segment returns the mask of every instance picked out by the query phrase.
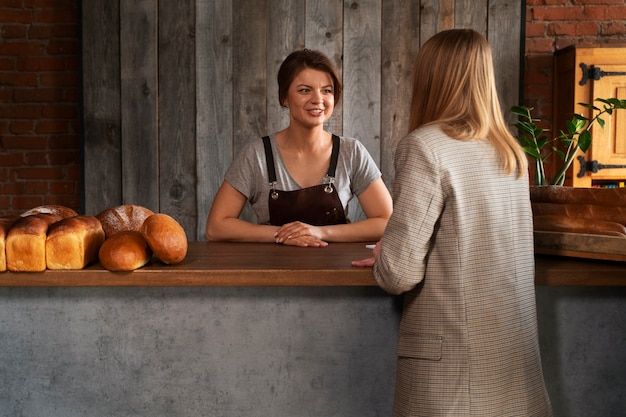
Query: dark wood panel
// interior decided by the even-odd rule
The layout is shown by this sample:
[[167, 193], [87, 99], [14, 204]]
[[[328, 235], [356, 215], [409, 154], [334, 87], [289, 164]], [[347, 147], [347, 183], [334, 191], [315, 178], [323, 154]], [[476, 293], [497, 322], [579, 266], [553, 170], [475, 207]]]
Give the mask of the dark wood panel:
[[122, 182], [121, 159], [121, 124], [120, 101], [121, 90], [119, 69], [120, 61], [120, 38], [119, 1], [109, 0], [87, 0], [82, 2], [82, 33], [83, 101], [84, 112], [83, 125], [83, 185], [84, 213], [94, 215], [108, 207], [120, 204], [122, 196], [121, 187]]
[[488, 20], [489, 24], [486, 36], [491, 44], [498, 92], [502, 106], [502, 110], [512, 126], [515, 122], [515, 118], [509, 111], [512, 105], [520, 105], [520, 78], [521, 24], [522, 3], [505, 0], [488, 0]]
[[[344, 10], [342, 1], [315, 0], [307, 0], [305, 14], [305, 46], [311, 49], [318, 50], [327, 55], [335, 65], [341, 77], [343, 73], [343, 61], [344, 39], [343, 31], [344, 25]], [[325, 126], [326, 130], [330, 132], [341, 136], [344, 132], [343, 123], [343, 103], [346, 101], [344, 96], [336, 105], [332, 116]]]
[[143, 206], [155, 211], [159, 210], [159, 142], [153, 139], [158, 137], [158, 49], [157, 40], [158, 11], [157, 3], [152, 0], [123, 0], [120, 5], [120, 55], [122, 139], [121, 147], [122, 165], [122, 201]]
[[381, 50], [381, 147], [380, 166], [385, 183], [391, 189], [392, 183], [395, 173], [393, 162], [394, 151], [398, 140], [407, 134], [410, 112], [411, 94], [411, 77], [415, 57], [419, 49], [420, 6], [419, 2], [408, 0], [403, 1], [383, 1], [382, 20], [382, 44], [387, 46]]
[[179, 221], [186, 231], [195, 231], [197, 227], [196, 196], [195, 112], [196, 108], [195, 35], [195, 0], [178, 0], [173, 8], [169, 2], [159, 2], [159, 31], [158, 35], [159, 47], [159, 135], [158, 139], [159, 153], [159, 211], [170, 215]]
[[[197, 180], [196, 186], [198, 222], [196, 229], [196, 238], [205, 239], [206, 218], [215, 195], [222, 181], [224, 173], [232, 161], [233, 151], [233, 133], [232, 110], [233, 106], [232, 65], [232, 0], [198, 0], [196, 7], [196, 40], [198, 46], [195, 51], [196, 63], [196, 134]], [[194, 240], [193, 230], [187, 230], [188, 235]]]

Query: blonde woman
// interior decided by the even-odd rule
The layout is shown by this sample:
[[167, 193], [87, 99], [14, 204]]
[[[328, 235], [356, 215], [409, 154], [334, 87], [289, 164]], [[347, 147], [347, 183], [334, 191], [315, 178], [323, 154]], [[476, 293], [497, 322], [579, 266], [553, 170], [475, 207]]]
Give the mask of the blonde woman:
[[551, 416], [552, 412], [542, 374], [536, 319], [532, 222], [526, 158], [516, 140], [508, 130], [498, 102], [490, 47], [484, 37], [473, 30], [456, 29], [439, 33], [424, 44], [416, 58], [409, 134], [399, 142], [395, 156], [396, 175], [393, 187], [394, 210], [384, 234], [374, 250], [374, 258], [354, 262], [355, 266], [373, 265], [373, 274], [379, 285], [389, 293], [404, 294], [404, 307], [399, 332], [396, 391], [393, 416], [402, 416]]

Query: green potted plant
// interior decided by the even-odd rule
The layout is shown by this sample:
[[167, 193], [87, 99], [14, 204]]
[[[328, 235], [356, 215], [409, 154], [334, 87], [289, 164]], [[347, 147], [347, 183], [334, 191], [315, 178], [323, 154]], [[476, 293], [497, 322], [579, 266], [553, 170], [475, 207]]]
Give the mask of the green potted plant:
[[[535, 124], [540, 121], [531, 115], [533, 108], [524, 106], [513, 106], [510, 111], [519, 117], [518, 121], [515, 125], [519, 132], [518, 138], [525, 152], [535, 163], [535, 185], [563, 185], [566, 173], [574, 160], [578, 151], [586, 152], [592, 144], [591, 128], [596, 122], [600, 127], [604, 128], [605, 123], [601, 116], [611, 115], [616, 109], [626, 109], [626, 101], [615, 98], [598, 98], [593, 101], [601, 103], [601, 107], [586, 103], [578, 104], [590, 110], [591, 117], [587, 117], [581, 114], [574, 114], [571, 120], [567, 122], [566, 130], [561, 130], [558, 136], [549, 140], [545, 134], [546, 130]], [[544, 162], [552, 153], [544, 149], [548, 146], [552, 152], [557, 154], [562, 164], [550, 178], [546, 177]]]

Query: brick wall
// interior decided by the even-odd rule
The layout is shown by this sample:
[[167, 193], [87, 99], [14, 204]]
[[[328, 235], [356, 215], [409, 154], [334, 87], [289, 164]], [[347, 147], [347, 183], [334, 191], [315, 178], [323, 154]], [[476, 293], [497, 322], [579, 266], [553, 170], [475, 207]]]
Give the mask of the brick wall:
[[79, 109], [80, 95], [78, 21], [78, 0], [0, 0], [0, 214], [10, 214], [43, 204], [60, 204], [80, 210], [80, 162]]
[[[0, 215], [16, 213], [41, 204], [62, 204], [80, 211], [80, 123], [79, 111], [80, 93], [78, 23], [78, 0], [0, 0]], [[536, 108], [535, 114], [549, 124], [552, 116], [552, 55], [555, 50], [569, 45], [590, 46], [609, 44], [626, 46], [626, 0], [527, 0], [526, 52], [524, 86], [525, 104]]]
[[554, 51], [572, 45], [579, 47], [610, 46], [626, 46], [626, 0], [527, 0], [526, 17], [526, 33], [524, 91], [525, 104], [535, 109], [534, 115], [542, 119], [546, 128], [550, 128], [549, 123], [552, 119], [552, 58]]

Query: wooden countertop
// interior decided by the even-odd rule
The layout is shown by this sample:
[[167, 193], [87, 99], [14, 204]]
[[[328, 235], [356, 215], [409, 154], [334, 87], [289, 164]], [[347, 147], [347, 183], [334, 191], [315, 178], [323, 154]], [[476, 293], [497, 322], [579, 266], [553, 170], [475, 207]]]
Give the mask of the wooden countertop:
[[[334, 243], [325, 248], [299, 248], [274, 244], [197, 242], [190, 242], [188, 254], [184, 261], [176, 265], [166, 265], [156, 260], [142, 268], [131, 272], [109, 272], [96, 263], [82, 270], [47, 270], [43, 272], [0, 272], [0, 286], [11, 287], [46, 286], [376, 286], [370, 268], [355, 268], [350, 265], [351, 260], [364, 258], [371, 255], [371, 250], [366, 248], [364, 243]], [[626, 286], [626, 263], [542, 255], [537, 255], [536, 272], [536, 284], [552, 286], [572, 285], [577, 286]]]

